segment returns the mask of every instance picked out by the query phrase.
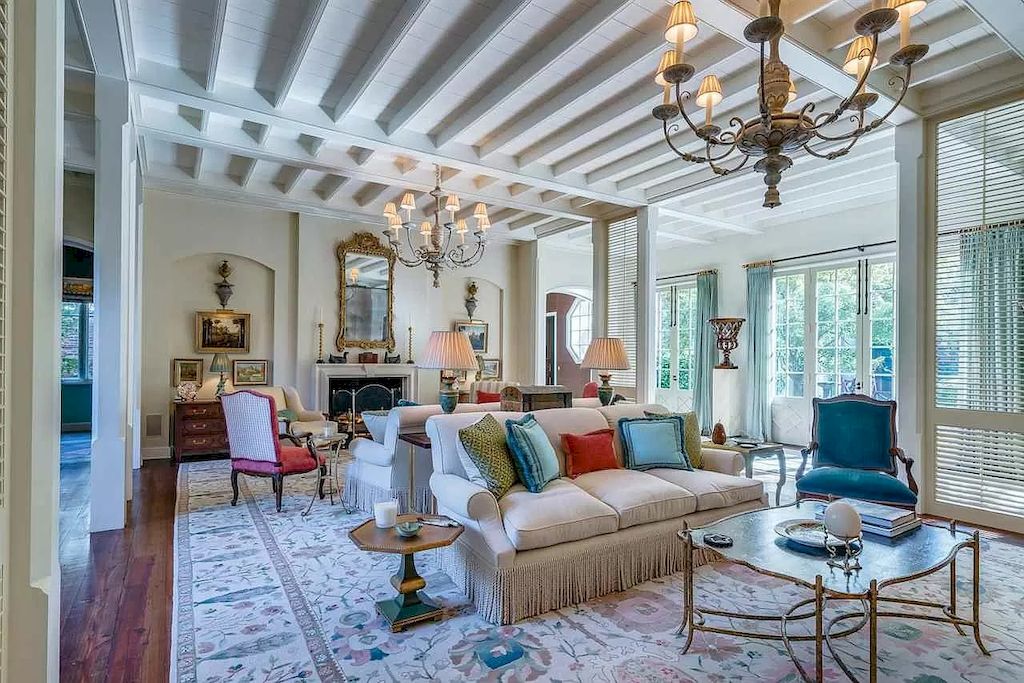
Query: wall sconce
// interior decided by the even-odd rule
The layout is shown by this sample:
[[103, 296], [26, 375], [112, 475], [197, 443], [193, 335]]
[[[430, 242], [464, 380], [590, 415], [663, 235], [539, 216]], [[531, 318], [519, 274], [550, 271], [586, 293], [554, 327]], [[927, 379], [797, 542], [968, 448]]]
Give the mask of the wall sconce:
[[708, 322], [712, 327], [716, 335], [716, 346], [722, 353], [722, 362], [716, 365], [715, 369], [738, 369], [731, 361], [730, 355], [738, 346], [738, 335], [745, 318], [711, 318]]
[[217, 273], [222, 277], [221, 281], [215, 284], [215, 292], [220, 304], [221, 309], [226, 309], [229, 300], [233, 294], [233, 285], [227, 279], [232, 274], [233, 270], [226, 259], [220, 263]]

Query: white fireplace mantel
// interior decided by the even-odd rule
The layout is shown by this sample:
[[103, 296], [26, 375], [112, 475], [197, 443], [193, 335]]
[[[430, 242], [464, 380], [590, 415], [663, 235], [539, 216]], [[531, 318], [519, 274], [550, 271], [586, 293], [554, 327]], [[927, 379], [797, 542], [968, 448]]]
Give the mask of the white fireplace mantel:
[[324, 412], [329, 412], [329, 386], [331, 378], [400, 378], [402, 382], [402, 393], [405, 398], [415, 400], [418, 395], [417, 378], [417, 367], [412, 364], [335, 364], [322, 363], [314, 365], [314, 383], [317, 401], [317, 410]]

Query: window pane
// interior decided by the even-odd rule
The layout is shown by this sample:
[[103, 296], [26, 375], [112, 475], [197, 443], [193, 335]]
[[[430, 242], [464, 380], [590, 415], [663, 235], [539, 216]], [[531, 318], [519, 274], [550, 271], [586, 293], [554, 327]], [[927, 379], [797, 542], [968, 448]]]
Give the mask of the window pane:
[[577, 363], [581, 362], [591, 339], [591, 301], [581, 298], [576, 298], [567, 315], [566, 320], [567, 331], [566, 336], [566, 346]]
[[[772, 341], [771, 358], [769, 365], [776, 380], [772, 384], [776, 396], [797, 397], [803, 396], [804, 346], [805, 313], [804, 300], [804, 274], [793, 274], [774, 277], [772, 312], [772, 331], [770, 337]], [[794, 381], [792, 377], [800, 377], [800, 382]]]
[[857, 357], [857, 343], [858, 269], [852, 265], [839, 268], [819, 271], [815, 274], [816, 314], [816, 391], [818, 396], [825, 398], [856, 390]]
[[84, 376], [91, 379], [93, 375], [93, 369], [95, 361], [95, 354], [94, 350], [95, 344], [95, 306], [92, 302], [84, 304], [88, 320], [87, 328], [88, 336], [86, 347], [85, 371]]
[[895, 352], [895, 324], [894, 301], [895, 264], [890, 262], [870, 264], [868, 276], [869, 302], [869, 330], [871, 349], [871, 364], [869, 369], [870, 395], [877, 399], [888, 400], [894, 398]]
[[81, 375], [80, 340], [80, 327], [81, 303], [63, 303], [61, 311], [61, 379], [79, 379]]
[[696, 286], [690, 287], [680, 287], [676, 288], [677, 312], [678, 357], [677, 381], [679, 390], [691, 390], [690, 371], [694, 364], [693, 354], [695, 346], [696, 324], [696, 317], [694, 312], [696, 303]]
[[671, 289], [659, 291], [657, 296], [658, 314], [658, 335], [657, 346], [658, 350], [657, 365], [657, 386], [661, 389], [668, 389], [671, 385], [671, 356], [672, 326], [672, 312]]

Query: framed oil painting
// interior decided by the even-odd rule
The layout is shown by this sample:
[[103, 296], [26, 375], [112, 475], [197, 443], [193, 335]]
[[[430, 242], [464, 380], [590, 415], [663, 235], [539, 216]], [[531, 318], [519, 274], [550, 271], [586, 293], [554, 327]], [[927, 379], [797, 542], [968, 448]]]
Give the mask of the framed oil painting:
[[483, 358], [481, 362], [481, 380], [494, 380], [501, 379], [501, 359], [493, 359]]
[[191, 383], [201, 386], [203, 382], [203, 360], [199, 358], [194, 359], [173, 359], [171, 371], [171, 386], [176, 387], [185, 382]]
[[249, 386], [266, 385], [270, 384], [270, 364], [268, 360], [234, 360], [232, 363], [232, 383], [236, 386]]
[[249, 313], [243, 313], [227, 310], [218, 311], [200, 311], [195, 313], [195, 347], [197, 353], [248, 353], [250, 349], [251, 317]]
[[469, 338], [473, 351], [479, 354], [486, 353], [488, 346], [488, 323], [484, 322], [470, 321], [456, 321], [454, 325], [455, 331], [465, 333]]

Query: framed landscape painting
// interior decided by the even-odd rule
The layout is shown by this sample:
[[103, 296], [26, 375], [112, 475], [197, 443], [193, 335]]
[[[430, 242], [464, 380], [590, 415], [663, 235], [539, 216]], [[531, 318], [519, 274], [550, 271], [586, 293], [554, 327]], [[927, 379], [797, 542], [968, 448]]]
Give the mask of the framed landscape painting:
[[501, 379], [501, 359], [491, 359], [483, 358], [481, 361], [481, 380], [494, 380]]
[[268, 385], [270, 382], [269, 360], [234, 360], [232, 366], [232, 383], [236, 386], [247, 386]]
[[195, 313], [195, 347], [197, 353], [248, 353], [250, 349], [251, 317], [249, 313], [222, 310], [220, 311], [200, 311]]
[[469, 338], [472, 348], [475, 353], [486, 353], [488, 346], [488, 323], [484, 322], [464, 321], [456, 321], [454, 325], [455, 331], [465, 333]]
[[172, 359], [171, 386], [176, 387], [184, 382], [189, 382], [198, 385], [202, 385], [203, 381], [203, 359], [196, 358], [196, 359]]

